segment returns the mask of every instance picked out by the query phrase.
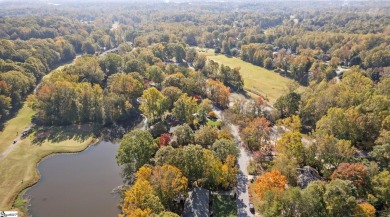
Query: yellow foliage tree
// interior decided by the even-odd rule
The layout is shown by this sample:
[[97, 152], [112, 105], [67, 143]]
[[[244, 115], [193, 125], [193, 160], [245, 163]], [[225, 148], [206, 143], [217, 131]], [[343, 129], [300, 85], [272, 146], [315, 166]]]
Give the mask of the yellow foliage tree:
[[152, 169], [150, 167], [146, 166], [142, 166], [136, 173], [136, 176], [137, 180], [149, 180], [152, 174]]
[[139, 179], [141, 180], [137, 180], [131, 188], [125, 192], [125, 195], [122, 206], [122, 214], [125, 216], [137, 216], [141, 217], [145, 215], [147, 216], [152, 213], [156, 213], [157, 214], [161, 212], [164, 208], [160, 201], [160, 199], [155, 195], [153, 190], [149, 182], [146, 180]]
[[224, 188], [228, 188], [230, 186], [234, 186], [237, 182], [237, 175], [238, 169], [235, 163], [236, 160], [234, 156], [230, 155], [228, 155], [225, 162], [222, 166], [222, 176], [223, 178], [222, 185]]
[[355, 209], [354, 215], [358, 216], [367, 217], [375, 217], [376, 215], [376, 210], [374, 206], [369, 203], [365, 202], [365, 203], [358, 204], [356, 208]]
[[295, 115], [288, 117], [277, 121], [277, 124], [280, 125], [284, 126], [289, 129], [293, 131], [294, 132], [299, 132], [301, 130], [302, 126], [300, 119], [298, 115]]
[[167, 164], [162, 166], [158, 166], [154, 167], [150, 180], [152, 184], [154, 190], [161, 200], [163, 204], [169, 207], [172, 203], [172, 200], [176, 197], [185, 192], [187, 187], [188, 181], [187, 179], [178, 168]]

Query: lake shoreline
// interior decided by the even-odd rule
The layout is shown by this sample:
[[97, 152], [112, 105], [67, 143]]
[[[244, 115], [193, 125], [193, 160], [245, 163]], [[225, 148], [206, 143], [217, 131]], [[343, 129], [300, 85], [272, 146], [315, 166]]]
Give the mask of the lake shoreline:
[[[67, 150], [69, 149], [57, 150], [52, 152], [47, 155], [42, 156], [38, 161], [35, 166], [35, 176], [21, 191], [16, 194], [11, 204], [12, 204], [12, 209], [16, 209], [19, 213], [21, 217], [25, 216], [29, 216], [28, 211], [28, 209], [26, 209], [27, 213], [24, 212], [18, 208], [14, 207], [15, 201], [19, 198], [23, 198], [24, 200], [25, 193], [26, 191], [38, 183], [41, 179], [41, 175], [38, 168], [39, 164], [45, 160], [51, 157], [53, 157], [59, 155], [71, 155], [80, 153], [84, 151], [97, 144], [101, 141], [99, 138], [93, 138], [91, 137], [92, 140], [80, 149], [75, 151]], [[25, 206], [29, 206], [28, 202]]]

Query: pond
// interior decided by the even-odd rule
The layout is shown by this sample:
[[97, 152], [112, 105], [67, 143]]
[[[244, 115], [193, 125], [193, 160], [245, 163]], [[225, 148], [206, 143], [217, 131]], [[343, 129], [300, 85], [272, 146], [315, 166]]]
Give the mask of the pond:
[[120, 201], [120, 195], [112, 192], [116, 187], [123, 184], [122, 178], [120, 174], [121, 169], [116, 162], [115, 156], [120, 145], [109, 142], [100, 142], [90, 147], [85, 151], [75, 154], [56, 155], [44, 160], [39, 164], [38, 169], [41, 175], [40, 181], [25, 193], [25, 197], [30, 198], [30, 204], [29, 211], [32, 217], [83, 217], [87, 216], [104, 217], [117, 216], [120, 212], [118, 205]]

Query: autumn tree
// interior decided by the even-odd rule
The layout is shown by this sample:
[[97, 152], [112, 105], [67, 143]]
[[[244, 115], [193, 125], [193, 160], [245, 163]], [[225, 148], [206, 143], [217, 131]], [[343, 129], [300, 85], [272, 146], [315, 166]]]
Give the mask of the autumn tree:
[[173, 86], [170, 86], [163, 88], [162, 93], [166, 98], [166, 105], [168, 110], [171, 110], [173, 108], [174, 104], [179, 98], [182, 94], [182, 91], [178, 88]]
[[153, 139], [152, 135], [147, 131], [138, 130], [134, 130], [124, 136], [122, 140], [116, 157], [118, 164], [125, 166], [124, 170], [125, 174], [129, 177], [134, 172], [138, 170], [143, 165], [148, 163], [155, 153], [156, 149], [156, 146]]
[[137, 181], [141, 180], [145, 180], [149, 181], [152, 174], [152, 170], [153, 168], [149, 165], [145, 165], [141, 167], [137, 170], [137, 171], [135, 175]]
[[386, 143], [386, 144], [374, 146], [372, 151], [370, 152], [370, 156], [373, 157], [380, 167], [384, 169], [390, 169], [390, 144], [388, 143]]
[[364, 192], [365, 188], [369, 187], [368, 186], [369, 178], [369, 174], [367, 169], [363, 164], [357, 163], [341, 163], [333, 173], [331, 176], [332, 180], [336, 179], [347, 180], [351, 181], [354, 186], [361, 192]]
[[294, 132], [300, 132], [302, 125], [300, 119], [298, 115], [292, 115], [292, 116], [279, 120], [278, 120], [277, 124], [283, 126], [284, 126], [288, 129], [293, 131]]
[[132, 59], [125, 63], [124, 70], [124, 71], [128, 73], [133, 72], [137, 72], [141, 74], [141, 75], [145, 75], [146, 67], [144, 62], [138, 59]]
[[207, 81], [207, 94], [208, 98], [214, 101], [217, 105], [222, 107], [224, 108], [228, 107], [229, 101], [230, 92], [230, 88], [228, 87], [227, 87], [220, 82], [215, 80], [209, 79]]
[[197, 109], [197, 102], [195, 98], [189, 96], [185, 93], [180, 96], [178, 100], [174, 103], [174, 107], [172, 111], [173, 115], [181, 122], [191, 124], [195, 117], [194, 114], [196, 113]]
[[105, 55], [100, 59], [100, 66], [107, 76], [117, 73], [122, 67], [122, 57], [116, 54], [112, 53], [109, 53]]
[[329, 168], [335, 168], [343, 162], [350, 162], [355, 153], [355, 149], [352, 146], [350, 141], [346, 140], [338, 140], [333, 136], [325, 136], [317, 139], [317, 144], [312, 145], [315, 150], [316, 155], [318, 160], [322, 162], [322, 165], [327, 165], [327, 167], [323, 166], [322, 171], [326, 178], [330, 176], [332, 171], [334, 171]]
[[270, 172], [266, 172], [262, 175], [257, 178], [255, 182], [254, 187], [255, 192], [260, 199], [263, 199], [266, 192], [268, 191], [272, 191], [280, 194], [284, 192], [286, 183], [286, 177], [282, 175], [279, 171], [275, 170], [271, 170]]
[[376, 217], [376, 210], [374, 206], [369, 203], [366, 202], [364, 203], [357, 204], [357, 205], [354, 211], [354, 215], [357, 215], [365, 217]]
[[235, 181], [229, 178], [233, 178], [234, 174], [229, 173], [233, 171], [234, 167], [232, 168], [233, 165], [228, 165], [225, 171], [225, 177], [223, 177], [223, 165], [221, 161], [213, 155], [212, 151], [211, 151], [207, 149], [203, 149], [204, 166], [203, 173], [203, 179], [199, 180], [202, 185], [206, 188], [214, 190], [218, 189], [221, 185], [229, 186], [231, 181]]
[[322, 117], [317, 123], [316, 132], [321, 135], [333, 135], [337, 138], [340, 139], [351, 140], [352, 144], [356, 144], [363, 139], [364, 131], [364, 120], [362, 116], [354, 109], [344, 110], [340, 108], [330, 108], [325, 116]]
[[294, 92], [292, 92], [288, 94], [280, 97], [277, 99], [274, 105], [275, 108], [280, 112], [281, 116], [282, 117], [286, 117], [291, 116], [296, 114], [299, 108], [301, 97], [300, 95]]
[[166, 133], [164, 134], [162, 134], [159, 139], [159, 143], [160, 147], [169, 145], [169, 144], [171, 140], [170, 135]]
[[178, 197], [185, 193], [187, 188], [187, 184], [188, 180], [187, 179], [178, 168], [166, 164], [166, 165], [154, 167], [150, 180], [151, 183], [157, 195], [165, 206], [166, 207], [170, 207], [173, 202], [173, 199]]
[[282, 134], [280, 139], [276, 142], [276, 149], [278, 153], [278, 155], [286, 155], [289, 159], [293, 158], [297, 161], [299, 165], [303, 166], [305, 159], [304, 153], [305, 153], [304, 147], [302, 141], [302, 137], [301, 133], [297, 132], [288, 132], [283, 134]]
[[195, 58], [195, 60], [193, 64], [196, 71], [197, 70], [203, 70], [206, 64], [207, 58], [205, 55], [201, 54], [199, 56], [198, 54]]
[[211, 100], [207, 99], [204, 99], [198, 106], [197, 115], [197, 119], [199, 123], [205, 123], [207, 120], [207, 115], [213, 110], [213, 106]]
[[105, 74], [101, 68], [99, 64], [99, 61], [97, 57], [86, 55], [88, 56], [83, 56], [79, 58], [77, 58], [73, 66], [70, 66], [69, 71], [79, 76], [79, 81], [86, 81], [92, 83], [96, 83], [101, 84], [101, 83], [105, 77]]
[[390, 182], [390, 172], [385, 170], [373, 177], [372, 180], [373, 192], [376, 198], [378, 198], [381, 204], [385, 206], [388, 209], [390, 206], [390, 188], [389, 190]]
[[114, 94], [123, 96], [129, 103], [133, 104], [138, 97], [142, 94], [143, 87], [142, 83], [135, 79], [132, 75], [128, 74], [115, 73], [109, 77], [108, 76], [107, 85], [107, 89]]
[[189, 182], [191, 183], [200, 179], [203, 177], [205, 168], [207, 166], [203, 152], [203, 148], [201, 146], [197, 145], [187, 145], [189, 146], [184, 146], [181, 150], [177, 150], [169, 161], [168, 163], [173, 165], [180, 169], [185, 176], [187, 177]]
[[176, 142], [180, 145], [182, 146], [187, 145], [191, 143], [193, 143], [193, 131], [189, 125], [187, 124], [185, 124], [181, 126], [178, 126], [174, 132], [174, 136], [176, 137]]
[[195, 144], [201, 145], [202, 147], [206, 148], [212, 145], [217, 140], [218, 136], [218, 131], [215, 127], [209, 126], [202, 126], [201, 128], [194, 133], [194, 138]]
[[82, 50], [84, 53], [91, 54], [95, 54], [95, 48], [94, 44], [90, 41], [87, 41], [83, 42], [82, 46]]
[[308, 216], [326, 217], [328, 216], [326, 208], [326, 204], [324, 200], [325, 189], [326, 183], [321, 181], [312, 181], [302, 192], [302, 198], [304, 202], [303, 216]]
[[222, 138], [223, 139], [216, 140], [213, 144], [211, 148], [211, 149], [216, 157], [218, 157], [223, 163], [229, 155], [233, 157], [238, 158], [239, 154], [239, 150], [237, 144], [233, 141], [228, 139]]
[[125, 193], [122, 205], [122, 216], [132, 216], [139, 217], [148, 216], [153, 213], [157, 214], [164, 210], [164, 208], [160, 200], [157, 195], [155, 195], [154, 191], [150, 183], [146, 180], [137, 180], [131, 188], [125, 192]]
[[307, 85], [308, 83], [308, 72], [310, 68], [312, 63], [312, 59], [307, 56], [299, 55], [293, 58], [292, 57], [292, 61], [290, 61], [290, 70], [293, 78], [301, 84], [303, 85]]
[[140, 109], [146, 117], [152, 119], [160, 117], [165, 111], [165, 107], [164, 106], [165, 102], [165, 98], [163, 94], [155, 88], [153, 87], [144, 91], [141, 97], [142, 101], [141, 106], [140, 104]]
[[146, 70], [146, 74], [147, 78], [153, 81], [158, 85], [162, 85], [161, 84], [164, 79], [163, 72], [158, 66], [151, 66]]
[[328, 215], [337, 217], [348, 216], [352, 214], [355, 207], [356, 207], [355, 188], [350, 181], [346, 181], [338, 179], [334, 179], [330, 183], [326, 185], [326, 189], [323, 197], [325, 202]]
[[224, 162], [225, 162], [222, 166], [221, 171], [222, 169], [222, 187], [227, 188], [236, 186], [237, 182], [237, 177], [238, 169], [236, 165], [236, 157], [233, 156], [233, 155], [229, 155], [225, 158]]
[[271, 129], [269, 121], [263, 117], [261, 118], [256, 118], [249, 123], [248, 124], [242, 131], [242, 136], [248, 147], [251, 151], [259, 150], [259, 148], [264, 146], [268, 144], [270, 139], [270, 133]]
[[174, 153], [179, 149], [176, 149], [171, 146], [164, 146], [159, 149], [158, 150], [155, 155], [153, 159], [153, 162], [157, 165], [161, 166], [168, 163], [171, 163], [171, 159], [174, 155]]
[[164, 211], [166, 212], [162, 212], [157, 216], [160, 217], [181, 217], [177, 214], [172, 212], [168, 212]]

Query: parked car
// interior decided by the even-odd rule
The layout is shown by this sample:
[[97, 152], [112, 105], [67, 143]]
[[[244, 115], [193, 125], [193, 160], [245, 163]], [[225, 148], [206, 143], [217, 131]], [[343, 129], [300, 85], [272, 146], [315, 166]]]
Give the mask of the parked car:
[[254, 206], [251, 202], [249, 205], [249, 209], [252, 214], [256, 213], [255, 212]]

